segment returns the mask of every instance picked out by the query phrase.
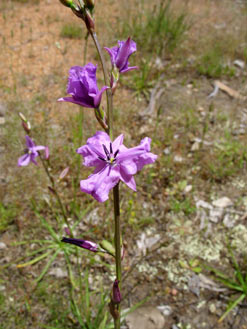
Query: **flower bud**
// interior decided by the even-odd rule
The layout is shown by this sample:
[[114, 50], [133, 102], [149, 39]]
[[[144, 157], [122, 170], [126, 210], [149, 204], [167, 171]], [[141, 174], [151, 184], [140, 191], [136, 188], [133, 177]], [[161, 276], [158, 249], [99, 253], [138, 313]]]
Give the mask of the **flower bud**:
[[109, 241], [105, 240], [104, 240], [99, 243], [99, 244], [101, 248], [105, 250], [105, 251], [113, 256], [115, 256], [115, 250], [113, 246]]
[[29, 121], [22, 121], [22, 126], [26, 133], [29, 134], [31, 130], [31, 125]]
[[90, 13], [89, 10], [86, 9], [85, 12], [85, 23], [87, 27], [88, 30], [91, 31], [89, 30], [93, 31], [95, 27], [94, 21], [93, 18]]
[[118, 304], [120, 303], [122, 298], [121, 295], [119, 285], [119, 281], [116, 279], [113, 284], [112, 299], [113, 303]]
[[63, 179], [67, 174], [69, 171], [69, 167], [67, 167], [60, 173], [59, 177], [59, 181]]
[[91, 11], [94, 7], [94, 0], [84, 0], [85, 7], [89, 9]]
[[72, 9], [75, 9], [76, 11], [77, 7], [72, 0], [59, 0], [63, 5]]

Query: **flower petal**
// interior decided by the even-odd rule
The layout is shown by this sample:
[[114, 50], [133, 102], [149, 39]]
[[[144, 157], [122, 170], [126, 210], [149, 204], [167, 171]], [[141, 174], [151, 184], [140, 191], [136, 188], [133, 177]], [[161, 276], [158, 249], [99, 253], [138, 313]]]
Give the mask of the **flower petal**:
[[120, 135], [116, 138], [112, 144], [113, 148], [113, 152], [115, 153], [118, 149], [119, 151], [119, 149], [122, 144], [124, 139], [124, 135], [122, 134]]
[[29, 148], [31, 148], [35, 146], [35, 144], [31, 138], [27, 135], [25, 136], [26, 142], [26, 146]]
[[120, 176], [121, 181], [122, 181], [130, 188], [135, 191], [136, 191], [136, 185], [135, 180], [133, 176], [134, 175], [128, 175], [121, 167], [120, 171], [121, 177]]
[[27, 166], [29, 163], [31, 159], [31, 158], [30, 154], [24, 154], [23, 156], [19, 157], [18, 162], [18, 166]]
[[119, 50], [119, 48], [120, 47], [116, 46], [111, 48], [104, 47], [105, 50], [109, 53], [111, 58], [112, 65], [113, 67], [116, 62], [116, 58]]
[[132, 53], [136, 51], [136, 44], [132, 39], [131, 41], [130, 37], [125, 41], [127, 42], [120, 41], [118, 42], [120, 47], [117, 57], [116, 61], [116, 65], [119, 69], [120, 73], [122, 69], [126, 67], [128, 60], [128, 59]]
[[94, 107], [97, 108], [99, 107], [101, 101], [102, 95], [103, 92], [107, 89], [109, 89], [109, 87], [105, 86], [103, 86], [100, 91], [97, 91], [99, 92], [95, 95], [94, 100]]
[[107, 200], [110, 191], [118, 182], [120, 178], [120, 176], [119, 171], [114, 168], [109, 168], [109, 166], [105, 166], [105, 167], [102, 171], [95, 174], [90, 175], [87, 180], [81, 180], [80, 185], [80, 187], [82, 191], [92, 195], [98, 202], [103, 202]]
[[138, 66], [128, 67], [128, 64], [127, 67], [120, 70], [120, 73], [125, 73], [129, 71], [136, 70], [134, 69], [139, 69], [139, 67]]
[[60, 98], [59, 97], [58, 102], [68, 102], [72, 103], [88, 108], [94, 108], [94, 105], [90, 103], [86, 103], [85, 101], [81, 100], [75, 99], [72, 97], [63, 97], [65, 98]]

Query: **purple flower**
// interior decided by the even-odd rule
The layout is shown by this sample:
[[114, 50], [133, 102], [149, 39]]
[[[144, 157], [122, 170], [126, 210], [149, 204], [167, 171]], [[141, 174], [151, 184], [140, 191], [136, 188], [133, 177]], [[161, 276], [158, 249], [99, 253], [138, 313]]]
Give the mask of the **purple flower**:
[[121, 295], [119, 285], [119, 281], [116, 279], [113, 284], [113, 286], [112, 299], [113, 303], [118, 304], [120, 303], [122, 298]]
[[66, 97], [58, 99], [58, 101], [65, 101], [73, 103], [89, 108], [98, 108], [100, 104], [103, 92], [110, 87], [103, 86], [100, 92], [97, 86], [96, 74], [97, 66], [95, 66], [91, 63], [89, 63], [83, 67], [78, 66], [74, 66], [70, 69], [67, 89], [67, 93], [72, 95], [72, 97]]
[[96, 243], [90, 241], [79, 239], [69, 238], [63, 237], [61, 241], [67, 243], [75, 245], [88, 250], [95, 252], [99, 251], [98, 246]]
[[46, 150], [47, 147], [43, 146], [36, 146], [36, 145], [31, 138], [27, 135], [26, 136], [26, 143], [27, 149], [25, 149], [25, 154], [18, 159], [18, 166], [27, 166], [31, 160], [36, 166], [37, 164], [37, 163], [35, 159], [38, 155], [39, 157], [39, 153], [38, 151], [42, 150]]
[[156, 154], [150, 153], [150, 148], [151, 138], [146, 137], [142, 140], [139, 146], [128, 149], [123, 144], [123, 135], [118, 136], [112, 144], [111, 140], [107, 133], [98, 130], [95, 135], [87, 140], [87, 144], [77, 149], [77, 153], [81, 154], [84, 158], [84, 165], [90, 167], [95, 167], [94, 172], [85, 180], [80, 180], [80, 187], [82, 191], [92, 195], [97, 201], [102, 202], [107, 201], [109, 192], [121, 179], [127, 186], [136, 191], [136, 184], [133, 175], [137, 173], [137, 171], [141, 170], [144, 165], [153, 163], [157, 158]]
[[119, 46], [117, 46], [110, 48], [104, 47], [104, 48], [110, 55], [113, 68], [115, 65], [118, 69], [120, 73], [124, 73], [128, 71], [133, 70], [139, 68], [136, 66], [132, 67], [128, 67], [129, 63], [128, 62], [129, 56], [137, 50], [135, 42], [129, 38], [125, 41], [118, 41]]

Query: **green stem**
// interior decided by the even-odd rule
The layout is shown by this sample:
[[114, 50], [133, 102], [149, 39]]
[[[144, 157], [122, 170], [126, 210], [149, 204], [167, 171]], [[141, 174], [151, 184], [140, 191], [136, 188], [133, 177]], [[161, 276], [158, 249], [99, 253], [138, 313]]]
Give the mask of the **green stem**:
[[64, 221], [68, 227], [68, 228], [72, 235], [73, 235], [73, 232], [71, 230], [70, 225], [67, 218], [66, 212], [65, 210], [62, 202], [56, 187], [55, 181], [50, 172], [49, 171], [48, 167], [45, 160], [40, 156], [41, 161], [47, 175], [51, 183], [52, 187], [52, 189], [59, 205], [61, 209]]
[[[109, 76], [107, 70], [106, 64], [104, 59], [101, 47], [98, 41], [97, 35], [96, 32], [92, 31], [90, 31], [90, 34], [93, 40], [97, 50], [102, 66], [105, 84], [105, 85], [109, 86], [110, 85]], [[113, 111], [112, 96], [112, 92], [110, 88], [106, 90], [107, 98], [107, 115], [108, 125], [108, 129], [106, 130], [112, 140], [113, 136]]]
[[[121, 238], [120, 217], [120, 213], [119, 190], [119, 183], [113, 189], [114, 214], [115, 232], [114, 236], [115, 250], [116, 275], [119, 282], [119, 287], [121, 291], [121, 278], [122, 274], [121, 267]], [[107, 92], [107, 122], [108, 126], [105, 130], [109, 135], [112, 141], [113, 139], [113, 108], [112, 95], [112, 91], [109, 87], [106, 92]], [[110, 85], [109, 76], [107, 70], [106, 65], [100, 45], [98, 41], [96, 33], [94, 31], [90, 31], [91, 36], [95, 44], [102, 65], [105, 83], [108, 87]], [[114, 329], [120, 329], [120, 325], [121, 311], [120, 304], [115, 306], [119, 314], [118, 318], [114, 319]]]

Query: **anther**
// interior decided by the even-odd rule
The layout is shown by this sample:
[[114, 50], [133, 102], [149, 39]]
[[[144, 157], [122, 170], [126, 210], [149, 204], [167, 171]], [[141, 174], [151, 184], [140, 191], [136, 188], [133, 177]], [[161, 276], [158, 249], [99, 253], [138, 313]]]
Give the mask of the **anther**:
[[110, 153], [112, 154], [113, 153], [112, 144], [111, 142], [110, 144]]
[[114, 154], [114, 158], [116, 158], [116, 157], [119, 152], [119, 150], [117, 150]]

